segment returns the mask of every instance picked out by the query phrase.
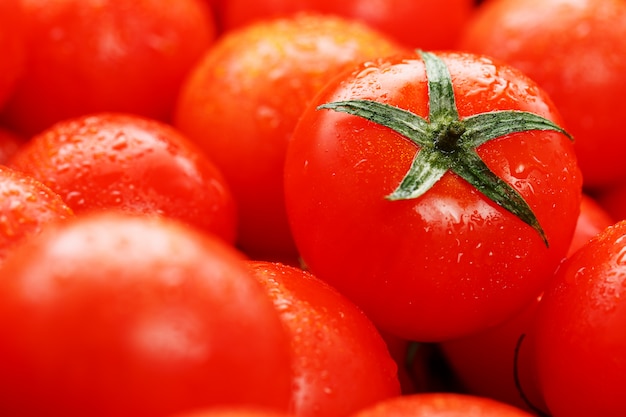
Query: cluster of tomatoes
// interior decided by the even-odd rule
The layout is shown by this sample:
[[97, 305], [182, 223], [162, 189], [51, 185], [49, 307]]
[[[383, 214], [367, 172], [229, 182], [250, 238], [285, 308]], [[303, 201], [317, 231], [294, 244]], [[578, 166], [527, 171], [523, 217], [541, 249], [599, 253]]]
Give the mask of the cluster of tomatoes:
[[0, 415], [8, 417], [258, 417], [585, 416], [626, 416], [626, 183], [626, 139], [620, 124], [626, 117], [626, 4], [621, 0], [342, 0], [136, 0], [0, 0]]

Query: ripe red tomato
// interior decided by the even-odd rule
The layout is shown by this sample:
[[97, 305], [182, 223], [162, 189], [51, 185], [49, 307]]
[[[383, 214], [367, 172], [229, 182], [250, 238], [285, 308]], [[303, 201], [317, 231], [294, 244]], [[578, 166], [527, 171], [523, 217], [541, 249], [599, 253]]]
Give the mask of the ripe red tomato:
[[21, 4], [21, 0], [2, 0], [0, 3], [0, 50], [2, 53], [2, 59], [0, 59], [0, 109], [2, 109], [12, 93], [24, 69], [25, 49], [25, 43], [23, 25], [24, 15]]
[[261, 406], [286, 412], [291, 392], [291, 350], [282, 324], [270, 299], [246, 267], [242, 255], [218, 239], [168, 219], [109, 212], [82, 215], [50, 227], [15, 250], [0, 268], [0, 415], [30, 417], [46, 415], [73, 417], [134, 417], [138, 416], [167, 417], [175, 413], [219, 405]]
[[177, 130], [166, 124], [134, 115], [114, 113], [101, 113], [60, 122], [33, 138], [8, 161], [8, 165], [37, 179], [55, 191], [76, 213], [113, 208], [131, 212], [157, 214], [176, 218], [201, 229], [218, 235], [231, 244], [236, 240], [236, 210], [234, 200], [221, 173], [208, 158]]
[[626, 2], [619, 0], [495, 0], [483, 3], [470, 21], [457, 46], [458, 49], [484, 54], [500, 59], [521, 70], [546, 90], [563, 117], [565, 126], [575, 139], [575, 145], [586, 188], [594, 188], [625, 179], [626, 171], [623, 156], [626, 152], [626, 141], [618, 120], [626, 119], [626, 108], [623, 104], [623, 98], [626, 94], [626, 13]]
[[283, 193], [283, 166], [287, 145], [300, 114], [323, 85], [340, 71], [360, 61], [397, 52], [401, 49], [383, 36], [362, 25], [334, 17], [307, 14], [258, 24], [226, 35], [211, 48], [192, 72], [185, 83], [177, 105], [174, 125], [197, 143], [213, 160], [224, 174], [235, 196], [239, 211], [239, 246], [254, 258], [274, 259], [293, 258], [297, 255], [285, 213]]
[[381, 402], [372, 407], [365, 409], [350, 416], [351, 417], [470, 417], [532, 417], [532, 415], [513, 406], [487, 398], [454, 393], [419, 393], [415, 394], [402, 396]]
[[26, 238], [40, 233], [50, 223], [67, 219], [73, 217], [73, 212], [57, 194], [38, 181], [22, 173], [0, 165], [0, 262], [2, 262], [13, 249]]
[[550, 414], [556, 417], [592, 415], [607, 417], [626, 416], [626, 399], [623, 394], [626, 381], [626, 301], [626, 220], [609, 227], [572, 255], [559, 269], [556, 276], [547, 287], [537, 310], [535, 322], [535, 354], [540, 385]]
[[474, 7], [473, 0], [440, 0], [436, 1], [420, 0], [345, 0], [341, 1], [323, 0], [257, 0], [253, 2], [246, 0], [229, 0], [220, 5], [218, 17], [223, 31], [228, 31], [259, 20], [284, 16], [304, 11], [311, 11], [339, 16], [360, 21], [383, 33], [410, 48], [435, 49], [448, 49], [453, 47], [457, 42], [463, 27], [473, 12]]
[[38, 133], [58, 121], [94, 112], [107, 111], [129, 112], [169, 122], [174, 102], [182, 81], [191, 67], [216, 37], [214, 17], [203, 0], [178, 0], [165, 4], [160, 0], [135, 0], [131, 2], [123, 0], [22, 0], [25, 14], [24, 28], [28, 53], [24, 73], [14, 95], [7, 105], [4, 118], [9, 126], [24, 134], [30, 135]]
[[559, 123], [557, 111], [542, 90], [519, 71], [483, 56], [459, 53], [413, 53], [370, 62], [328, 84], [304, 113], [294, 133], [286, 156], [285, 189], [288, 216], [300, 253], [313, 274], [329, 282], [363, 308], [378, 328], [411, 340], [440, 341], [482, 330], [501, 322], [517, 313], [536, 295], [567, 253], [579, 212], [582, 182], [571, 141], [552, 121]]
[[287, 329], [294, 354], [294, 378], [291, 410], [293, 414], [304, 417], [342, 417], [374, 403], [400, 394], [400, 388], [397, 367], [388, 350], [385, 342], [372, 323], [359, 308], [328, 284], [299, 268], [278, 263], [259, 261], [248, 261], [249, 268], [271, 297]]

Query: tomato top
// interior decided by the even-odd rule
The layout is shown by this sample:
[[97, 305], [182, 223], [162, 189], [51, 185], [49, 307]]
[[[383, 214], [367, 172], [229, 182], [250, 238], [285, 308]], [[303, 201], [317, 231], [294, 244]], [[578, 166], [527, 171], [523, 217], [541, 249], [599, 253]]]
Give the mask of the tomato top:
[[[327, 86], [301, 118], [289, 148], [285, 170], [285, 191], [291, 226], [304, 261], [318, 277], [328, 280], [364, 308], [381, 328], [414, 340], [438, 340], [454, 337], [496, 324], [515, 313], [533, 298], [567, 252], [579, 211], [582, 181], [571, 141], [558, 126], [562, 120], [546, 94], [518, 70], [482, 56], [458, 53], [400, 55], [367, 63]], [[434, 145], [431, 140], [447, 130], [455, 140]], [[347, 113], [363, 101], [367, 99], [363, 118]], [[442, 118], [451, 121], [444, 130], [432, 129]]]

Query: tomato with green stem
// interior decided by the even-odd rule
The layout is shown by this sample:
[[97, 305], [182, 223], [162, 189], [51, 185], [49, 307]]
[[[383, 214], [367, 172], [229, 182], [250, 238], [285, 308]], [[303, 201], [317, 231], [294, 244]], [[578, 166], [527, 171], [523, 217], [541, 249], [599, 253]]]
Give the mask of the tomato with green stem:
[[561, 127], [558, 112], [547, 95], [522, 73], [500, 62], [474, 54], [420, 52], [385, 58], [364, 64], [327, 85], [301, 118], [288, 149], [285, 170], [285, 191], [289, 220], [302, 258], [313, 273], [336, 287], [364, 309], [381, 330], [416, 341], [439, 341], [460, 336], [498, 324], [519, 311], [536, 295], [567, 253], [579, 211], [582, 182], [571, 140]]

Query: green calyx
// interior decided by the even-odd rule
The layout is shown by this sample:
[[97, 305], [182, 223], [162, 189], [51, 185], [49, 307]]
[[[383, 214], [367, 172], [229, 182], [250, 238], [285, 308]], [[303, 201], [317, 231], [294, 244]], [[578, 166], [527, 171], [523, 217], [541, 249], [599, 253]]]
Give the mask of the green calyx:
[[516, 216], [536, 230], [548, 247], [547, 238], [535, 215], [522, 196], [511, 186], [491, 171], [477, 153], [475, 148], [489, 141], [511, 133], [535, 130], [546, 130], [559, 132], [571, 138], [566, 131], [548, 119], [529, 112], [511, 110], [480, 113], [463, 119], [459, 118], [453, 91], [451, 76], [445, 63], [433, 53], [418, 51], [425, 64], [429, 98], [429, 115], [427, 120], [411, 112], [386, 104], [370, 100], [352, 100], [332, 102], [321, 105], [317, 109], [328, 109], [361, 117], [396, 131], [419, 147], [410, 168], [398, 186], [387, 198], [391, 200], [400, 200], [416, 198], [424, 194], [448, 171], [452, 171], [469, 183], [491, 200]]

